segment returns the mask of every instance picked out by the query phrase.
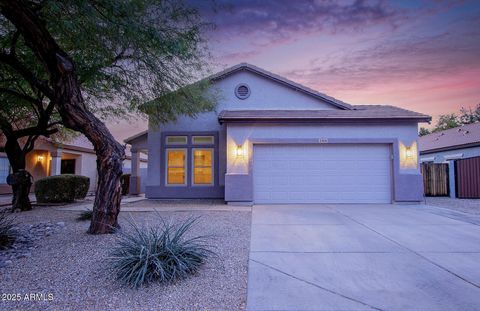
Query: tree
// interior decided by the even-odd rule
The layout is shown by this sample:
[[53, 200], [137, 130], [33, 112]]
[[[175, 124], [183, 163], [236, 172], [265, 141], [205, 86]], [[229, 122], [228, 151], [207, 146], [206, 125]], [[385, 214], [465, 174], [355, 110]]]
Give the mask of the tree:
[[[5, 18], [2, 22], [2, 42], [13, 42], [12, 38], [17, 38], [13, 47], [0, 53], [1, 69], [7, 68], [19, 79], [26, 82], [34, 93], [45, 97], [45, 105], [52, 105], [58, 113], [64, 126], [84, 134], [93, 145], [97, 156], [98, 186], [94, 204], [94, 211], [89, 233], [112, 233], [118, 226], [117, 219], [121, 197], [120, 184], [124, 154], [123, 148], [113, 137], [97, 115], [103, 118], [125, 116], [140, 111], [141, 103], [148, 101], [146, 112], [152, 113], [152, 120], [173, 121], [180, 113], [192, 116], [214, 108], [215, 102], [206, 91], [207, 83], [201, 82], [187, 88], [207, 66], [202, 34], [208, 25], [199, 20], [197, 11], [175, 0], [160, 1], [148, 0], [117, 1], [113, 0], [55, 0], [31, 1], [0, 0], [0, 11]], [[167, 101], [161, 99], [173, 91], [181, 101]]]
[[[60, 123], [59, 116], [55, 113], [53, 104], [46, 104], [44, 96], [34, 91], [25, 80], [18, 78], [10, 66], [6, 66], [0, 62], [0, 102], [2, 103], [0, 107], [0, 131], [6, 140], [4, 148], [10, 163], [13, 173], [8, 179], [9, 182], [13, 182], [12, 186], [13, 190], [12, 210], [27, 210], [31, 209], [31, 204], [28, 196], [31, 184], [31, 177], [29, 173], [25, 171], [26, 165], [26, 155], [34, 148], [35, 142], [40, 135], [48, 137], [58, 131], [58, 126]], [[8, 50], [11, 56], [17, 54], [16, 46], [19, 39], [19, 32], [12, 32], [11, 36], [3, 36], [0, 40], [0, 44], [3, 48], [2, 51]], [[6, 54], [2, 53], [0, 58]]]
[[[462, 107], [460, 110], [460, 115], [455, 114], [455, 113], [440, 115], [438, 120], [433, 129], [432, 132], [437, 132], [457, 127], [464, 125], [473, 123], [480, 122], [480, 102], [474, 109]], [[421, 127], [419, 135], [422, 136], [422, 128]], [[423, 133], [429, 134], [427, 132], [423, 131]]]
[[419, 136], [423, 136], [427, 135], [431, 133], [429, 129], [422, 127], [420, 127], [419, 134]]
[[458, 126], [462, 125], [456, 114], [452, 113], [450, 114], [440, 115], [440, 116], [432, 132], [436, 132], [446, 130], [452, 128], [458, 127]]
[[480, 102], [474, 109], [470, 108], [466, 108], [462, 107], [460, 111], [460, 115], [459, 119], [462, 125], [463, 124], [468, 124], [475, 123], [480, 121]]
[[[0, 101], [2, 104], [0, 107], [0, 129], [6, 140], [4, 148], [10, 163], [13, 173], [7, 180], [12, 186], [13, 193], [12, 206], [12, 211], [21, 210], [27, 210], [31, 209], [31, 203], [28, 196], [30, 191], [31, 183], [31, 175], [25, 170], [26, 166], [26, 155], [33, 150], [36, 141], [39, 135], [48, 137], [58, 131], [57, 125], [59, 125], [58, 116], [52, 121], [50, 109], [54, 107], [51, 105], [44, 106], [42, 98], [27, 93], [28, 87], [12, 87], [12, 85], [18, 84], [20, 81], [9, 81], [7, 86], [3, 86], [5, 78], [0, 81]], [[25, 91], [20, 94], [20, 90]]]

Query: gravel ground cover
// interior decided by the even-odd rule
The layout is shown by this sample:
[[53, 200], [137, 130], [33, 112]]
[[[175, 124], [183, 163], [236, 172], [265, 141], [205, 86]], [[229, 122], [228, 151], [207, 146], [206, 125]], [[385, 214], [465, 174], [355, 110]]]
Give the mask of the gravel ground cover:
[[[251, 214], [249, 210], [243, 211], [227, 211], [201, 210], [184, 211], [120, 213], [120, 223], [126, 231], [128, 227], [127, 220], [131, 218], [135, 222], [149, 226], [160, 222], [159, 216], [172, 221], [182, 221], [192, 217], [200, 217], [193, 229], [192, 235], [213, 235], [212, 243], [217, 256], [209, 259], [197, 274], [173, 284], [165, 285], [155, 284], [136, 290], [122, 287], [106, 269], [106, 262], [109, 247], [116, 240], [116, 235], [103, 235], [95, 236], [86, 234], [89, 222], [76, 222], [77, 212], [63, 211], [50, 207], [39, 207], [32, 211], [17, 214], [17, 219], [24, 225], [32, 225], [48, 222], [55, 224], [64, 222], [64, 227], [54, 234], [44, 236], [34, 242], [35, 248], [31, 250], [31, 256], [18, 258], [11, 264], [0, 269], [1, 310], [170, 310], [245, 310]], [[11, 301], [19, 296], [21, 301]]]
[[426, 197], [426, 204], [440, 207], [447, 208], [453, 210], [471, 214], [480, 215], [480, 199], [454, 199], [447, 197]]

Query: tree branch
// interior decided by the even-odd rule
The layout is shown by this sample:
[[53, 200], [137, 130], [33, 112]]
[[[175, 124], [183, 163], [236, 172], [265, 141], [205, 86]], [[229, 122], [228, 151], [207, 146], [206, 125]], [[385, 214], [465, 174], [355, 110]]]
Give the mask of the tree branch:
[[54, 98], [54, 94], [53, 90], [49, 87], [47, 82], [39, 79], [23, 64], [13, 55], [2, 52], [0, 52], [0, 62], [11, 67], [15, 70], [30, 84], [33, 89], [37, 89], [41, 91], [47, 97], [51, 100], [55, 99]]
[[12, 89], [0, 87], [0, 93], [4, 93], [12, 95], [18, 98], [34, 104], [37, 105], [37, 104], [41, 104], [41, 101], [25, 94], [22, 94]]

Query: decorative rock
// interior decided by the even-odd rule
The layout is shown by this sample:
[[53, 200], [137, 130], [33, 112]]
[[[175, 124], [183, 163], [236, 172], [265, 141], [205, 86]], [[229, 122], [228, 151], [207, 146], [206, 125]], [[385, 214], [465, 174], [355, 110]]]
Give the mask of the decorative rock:
[[63, 228], [65, 228], [65, 222], [59, 222], [54, 224], [48, 222], [44, 223], [39, 223], [32, 225], [20, 225], [16, 226], [16, 238], [10, 249], [0, 251], [0, 268], [4, 268], [9, 265], [15, 260], [21, 258], [28, 258], [32, 257], [31, 251], [35, 249], [36, 242], [47, 236], [49, 236], [58, 232]]

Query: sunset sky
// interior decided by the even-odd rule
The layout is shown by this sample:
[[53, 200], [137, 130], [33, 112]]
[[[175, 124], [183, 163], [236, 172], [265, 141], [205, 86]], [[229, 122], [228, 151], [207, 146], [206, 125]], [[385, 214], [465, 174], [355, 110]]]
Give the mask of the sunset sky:
[[[311, 1], [252, 0], [242, 1], [215, 0], [217, 10], [212, 10], [210, 2], [189, 0], [189, 4], [198, 8], [205, 20], [215, 23], [216, 29], [207, 34], [209, 45], [217, 70], [242, 62], [250, 63], [352, 104], [391, 104], [431, 115], [435, 118], [440, 114], [454, 112], [463, 107], [472, 107], [480, 102], [480, 0], [468, 1]], [[128, 123], [109, 124], [115, 136], [120, 140], [146, 128], [146, 121], [132, 121]]]

